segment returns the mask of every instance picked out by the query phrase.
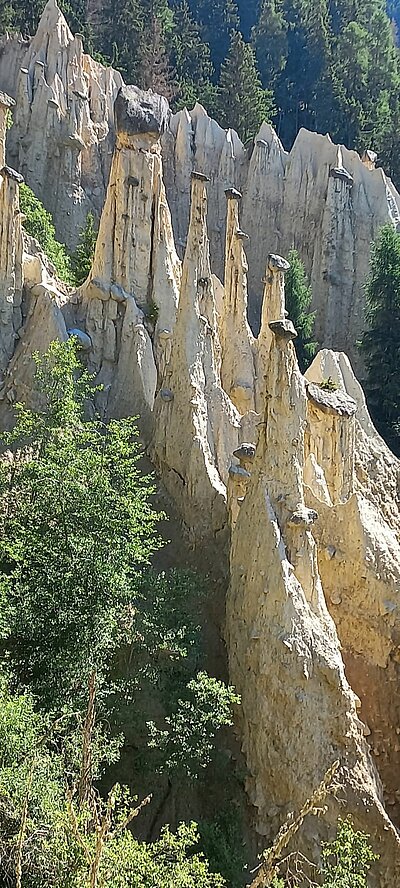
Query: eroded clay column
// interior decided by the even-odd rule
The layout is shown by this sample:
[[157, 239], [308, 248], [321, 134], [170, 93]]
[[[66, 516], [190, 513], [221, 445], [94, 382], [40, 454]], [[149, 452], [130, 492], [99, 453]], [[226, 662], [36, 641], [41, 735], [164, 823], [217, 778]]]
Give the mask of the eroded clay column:
[[284, 258], [271, 253], [268, 258], [265, 276], [263, 280], [264, 284], [264, 294], [263, 299], [260, 332], [257, 341], [257, 369], [256, 406], [257, 412], [263, 412], [266, 393], [266, 377], [272, 340], [272, 331], [270, 327], [270, 322], [280, 321], [290, 334], [289, 338], [293, 338], [297, 335], [291, 322], [286, 319], [285, 302], [285, 273], [289, 268], [289, 264]]
[[0, 91], [0, 169], [5, 165], [5, 147], [7, 130], [8, 120], [8, 113], [15, 104], [14, 100], [4, 92]]
[[243, 244], [247, 236], [239, 227], [239, 202], [242, 196], [236, 189], [230, 188], [225, 192], [227, 200], [227, 209], [224, 286], [225, 296], [219, 324], [221, 340], [221, 379], [223, 387], [239, 411], [242, 415], [255, 410], [255, 372], [253, 351], [254, 347], [254, 339], [247, 320], [247, 276], [248, 266]]
[[[236, 502], [230, 497], [232, 516], [230, 571], [231, 579], [227, 600], [226, 635], [231, 679], [241, 696], [240, 709], [242, 748], [246, 757], [249, 775], [246, 786], [252, 803], [258, 811], [257, 828], [267, 846], [291, 810], [300, 807], [318, 781], [315, 777], [331, 767], [333, 753], [343, 766], [339, 778], [352, 805], [362, 811], [363, 820], [372, 830], [380, 817], [380, 827], [389, 823], [379, 803], [380, 786], [363, 737], [363, 728], [357, 716], [356, 699], [347, 682], [337, 632], [327, 610], [321, 584], [312, 529], [319, 515], [305, 505], [303, 492], [304, 440], [307, 416], [306, 382], [299, 370], [293, 343], [296, 333], [284, 310], [284, 273], [288, 264], [278, 256], [268, 257], [262, 324], [259, 340], [259, 370], [263, 383], [260, 394], [261, 425], [253, 467], [242, 459], [253, 455], [251, 450], [236, 451], [241, 466], [235, 469], [231, 493], [237, 492]], [[339, 809], [334, 799], [325, 818], [335, 825]], [[298, 834], [302, 852], [307, 853], [307, 835]], [[395, 851], [396, 837], [393, 829], [387, 844]], [[369, 791], [369, 805], [361, 801]]]
[[14, 352], [17, 333], [22, 323], [21, 305], [22, 297], [22, 257], [23, 249], [21, 223], [21, 215], [19, 209], [19, 186], [23, 181], [23, 177], [6, 165], [0, 169], [0, 378], [3, 378], [8, 363]]
[[346, 393], [340, 390], [327, 391], [314, 383], [306, 383], [308, 399], [307, 418], [307, 426], [305, 438], [305, 455], [310, 478], [305, 478], [306, 483], [310, 481], [309, 485], [313, 490], [313, 478], [316, 472], [311, 473], [312, 463], [311, 456], [313, 456], [317, 465], [323, 472], [329, 493], [331, 503], [335, 505], [347, 501], [354, 491], [355, 429], [355, 415], [357, 411], [357, 403]]
[[154, 437], [150, 453], [169, 491], [176, 501], [186, 524], [195, 538], [211, 537], [215, 540], [226, 530], [226, 484], [233, 450], [237, 447], [241, 418], [220, 385], [219, 364], [219, 348], [213, 282], [211, 271], [207, 222], [207, 176], [195, 170], [191, 177], [191, 205], [189, 229], [182, 271], [182, 279], [176, 323], [173, 336], [171, 357], [163, 385], [156, 399]]
[[134, 87], [124, 87], [120, 92], [115, 103], [115, 118], [117, 133], [116, 151], [114, 155], [106, 201], [100, 224], [92, 272], [95, 285], [97, 280], [109, 288], [114, 282], [133, 296], [140, 307], [145, 308], [148, 302], [153, 252], [154, 204], [162, 169], [160, 137], [167, 123], [168, 107], [166, 100], [152, 93], [145, 94]]
[[[170, 357], [172, 332], [175, 323], [181, 276], [181, 264], [176, 254], [173, 238], [171, 221], [162, 178], [161, 137], [168, 120], [168, 105], [165, 99], [151, 92], [142, 92], [134, 87], [123, 87], [115, 103], [117, 139], [105, 205], [101, 219], [92, 271], [86, 290], [88, 296], [105, 301], [111, 299], [114, 303], [114, 316], [121, 313], [115, 304], [122, 306], [130, 296], [145, 316], [148, 329], [152, 333], [160, 386]], [[110, 321], [114, 322], [117, 318], [110, 315]]]

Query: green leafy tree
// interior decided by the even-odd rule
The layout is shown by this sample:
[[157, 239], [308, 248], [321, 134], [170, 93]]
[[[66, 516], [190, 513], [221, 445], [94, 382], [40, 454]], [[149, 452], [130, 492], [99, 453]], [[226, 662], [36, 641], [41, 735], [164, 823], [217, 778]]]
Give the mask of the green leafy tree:
[[130, 419], [105, 425], [97, 418], [85, 419], [93, 393], [88, 376], [81, 369], [74, 340], [65, 343], [53, 342], [44, 357], [35, 356], [38, 406], [34, 411], [17, 404], [15, 429], [2, 435], [2, 447], [9, 447], [9, 458], [0, 465], [0, 578], [2, 650], [1, 664], [9, 670], [14, 689], [34, 692], [43, 712], [62, 712], [65, 720], [82, 708], [88, 682], [95, 679], [101, 714], [109, 721], [112, 707], [114, 731], [119, 734], [124, 705], [135, 712], [141, 733], [146, 735], [141, 748], [148, 760], [146, 723], [155, 700], [164, 720], [156, 765], [167, 775], [201, 773], [215, 756], [215, 736], [221, 728], [231, 723], [231, 706], [237, 699], [232, 689], [199, 671], [201, 648], [199, 641], [199, 608], [203, 591], [195, 576], [174, 571], [158, 574], [148, 568], [148, 559], [161, 543], [156, 530], [159, 517], [150, 506], [151, 482], [138, 469], [137, 431]]
[[84, 283], [90, 274], [93, 260], [97, 237], [97, 228], [93, 214], [90, 211], [87, 216], [85, 225], [81, 231], [77, 246], [72, 258], [72, 269], [76, 285], [79, 286]]
[[151, 844], [139, 843], [128, 830], [107, 846], [101, 874], [105, 880], [105, 884], [111, 880], [114, 888], [140, 888], [144, 885], [148, 888], [160, 888], [160, 886], [174, 885], [184, 888], [223, 888], [225, 883], [220, 875], [211, 873], [208, 862], [201, 854], [193, 853], [193, 848], [198, 844], [199, 838], [196, 823], [180, 824], [175, 835], [167, 826], [163, 828], [159, 840]]
[[379, 858], [373, 853], [368, 841], [368, 836], [362, 832], [355, 830], [349, 818], [344, 820], [339, 817], [336, 839], [331, 842], [322, 844], [322, 857], [323, 888], [367, 888], [367, 876], [372, 863]]
[[399, 426], [400, 408], [400, 235], [392, 225], [387, 225], [382, 228], [372, 249], [371, 258], [371, 272], [366, 288], [366, 297], [367, 305], [366, 314], [367, 328], [363, 336], [361, 345], [367, 372], [365, 387], [368, 402], [374, 422], [382, 435], [396, 453], [400, 454], [400, 430]]
[[70, 284], [74, 283], [70, 257], [65, 246], [56, 240], [54, 227], [51, 215], [45, 209], [41, 202], [27, 185], [20, 185], [19, 194], [20, 208], [25, 217], [23, 225], [28, 234], [35, 238], [54, 266], [57, 274], [60, 279]]
[[22, 686], [28, 686], [50, 707], [59, 706], [72, 697], [78, 701], [80, 692], [85, 693], [88, 676], [95, 667], [100, 681], [111, 665], [108, 660], [126, 635], [133, 603], [132, 584], [138, 567], [146, 562], [160, 543], [156, 533], [158, 517], [150, 505], [151, 481], [142, 475], [138, 467], [139, 452], [136, 429], [132, 420], [113, 422], [106, 426], [98, 420], [83, 422], [84, 403], [89, 394], [86, 374], [76, 378], [80, 368], [74, 341], [62, 344], [54, 341], [44, 358], [35, 357], [41, 407], [35, 412], [16, 405], [16, 428], [2, 442], [14, 449], [14, 459], [1, 466], [0, 489], [1, 518], [0, 535], [0, 575], [8, 623], [7, 647], [14, 672]]
[[262, 122], [270, 120], [273, 110], [271, 93], [263, 89], [257, 69], [253, 50], [250, 44], [246, 44], [239, 32], [233, 32], [228, 56], [221, 69], [217, 99], [217, 108], [220, 122], [225, 126], [235, 128], [244, 142], [255, 135]]
[[[63, 719], [52, 725], [35, 710], [32, 695], [11, 696], [5, 682], [0, 682], [0, 877], [3, 884], [15, 884], [13, 876], [19, 874], [22, 884], [28, 888], [83, 888], [111, 883], [116, 888], [158, 888], [162, 885], [175, 884], [187, 888], [223, 888], [223, 878], [211, 872], [206, 858], [195, 850], [199, 840], [196, 823], [180, 824], [175, 834], [165, 826], [158, 841], [151, 844], [138, 841], [129, 830], [129, 826], [141, 809], [126, 788], [115, 784], [105, 800], [101, 799], [90, 778], [85, 796], [80, 797], [78, 789], [84, 758], [86, 722], [82, 733], [69, 734], [64, 729]], [[93, 754], [92, 737], [86, 736]]]
[[312, 299], [312, 292], [306, 277], [304, 266], [296, 250], [291, 250], [288, 256], [290, 267], [285, 276], [285, 286], [286, 308], [298, 334], [298, 338], [294, 341], [300, 368], [303, 373], [311, 363], [317, 350], [317, 343], [313, 341], [315, 313], [309, 311]]
[[214, 750], [213, 738], [222, 727], [231, 724], [232, 705], [240, 703], [240, 698], [235, 694], [234, 689], [201, 671], [187, 686], [186, 698], [178, 700], [176, 711], [165, 719], [165, 728], [160, 730], [153, 722], [149, 723], [151, 741], [150, 745], [157, 749], [162, 763], [159, 769], [170, 774], [184, 774], [193, 780], [210, 764]]
[[243, 823], [239, 808], [232, 803], [228, 808], [219, 811], [216, 817], [211, 821], [204, 821], [199, 824], [199, 828], [202, 847], [212, 869], [220, 873], [225, 879], [230, 888], [242, 888], [246, 874], [247, 859], [245, 842], [243, 836]]

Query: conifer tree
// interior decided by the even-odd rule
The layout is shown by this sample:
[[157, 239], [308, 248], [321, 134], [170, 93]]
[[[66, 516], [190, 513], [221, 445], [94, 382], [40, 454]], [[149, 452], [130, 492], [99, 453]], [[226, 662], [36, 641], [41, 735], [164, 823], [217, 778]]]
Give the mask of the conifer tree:
[[14, 16], [14, 12], [11, 3], [6, 0], [0, 0], [0, 34], [3, 34], [7, 31], [13, 29]]
[[380, 0], [371, 0], [367, 16], [363, 5], [358, 9], [349, 9], [347, 15], [356, 12], [357, 16], [348, 22], [343, 17], [343, 27], [334, 40], [330, 72], [333, 100], [331, 108], [327, 108], [323, 128], [329, 129], [334, 139], [344, 141], [347, 146], [362, 151], [368, 146], [380, 150], [381, 146], [387, 149], [388, 133], [398, 128], [399, 119], [397, 98], [399, 89], [399, 76], [398, 61], [391, 25]]
[[97, 237], [97, 230], [93, 213], [89, 212], [87, 216], [85, 225], [81, 231], [78, 243], [75, 252], [72, 257], [72, 268], [77, 287], [84, 283], [90, 273], [92, 264]]
[[367, 309], [366, 318], [368, 326], [362, 338], [361, 347], [364, 355], [367, 374], [365, 385], [368, 403], [374, 421], [379, 431], [395, 452], [400, 456], [400, 233], [395, 230], [392, 225], [387, 225], [382, 228], [372, 249], [371, 258], [371, 273], [366, 287]]
[[388, 14], [391, 20], [394, 24], [396, 29], [396, 36], [398, 41], [400, 26], [400, 0], [388, 0], [387, 7]]
[[13, 25], [14, 29], [22, 33], [23, 36], [34, 36], [42, 13], [47, 0], [12, 0], [11, 4], [14, 10], [13, 19]]
[[141, 46], [139, 66], [140, 76], [140, 85], [145, 89], [150, 89], [162, 95], [169, 100], [173, 99], [176, 89], [173, 80], [173, 73], [169, 63], [162, 20], [154, 11], [150, 16], [148, 24], [145, 28]]
[[139, 49], [143, 36], [144, 27], [142, 10], [140, 0], [120, 0], [116, 5], [115, 0], [105, 0], [101, 39], [101, 48], [111, 65], [117, 68], [128, 83], [138, 82], [140, 56]]
[[202, 28], [203, 39], [210, 45], [213, 64], [219, 74], [221, 64], [228, 53], [231, 31], [239, 26], [239, 15], [236, 0], [193, 0], [189, 0], [190, 9]]
[[[85, 52], [95, 57], [99, 57], [99, 53], [97, 51], [97, 45], [98, 41], [94, 26], [92, 19], [92, 13], [89, 4], [89, 0], [57, 0], [73, 34], [79, 33], [83, 36]], [[99, 61], [105, 61], [104, 57], [100, 57]]]
[[319, 109], [326, 106], [327, 100], [324, 76], [329, 64], [330, 48], [328, 5], [327, 0], [283, 0], [283, 11], [287, 26], [287, 57], [285, 66], [277, 81], [275, 92], [275, 98], [281, 114], [281, 122], [279, 133], [286, 146], [290, 148], [301, 126], [312, 130], [316, 130]]
[[183, 0], [173, 8], [173, 28], [170, 41], [171, 49], [170, 59], [175, 75], [177, 86], [177, 91], [175, 107], [180, 108], [185, 106], [191, 108], [199, 100], [209, 112], [213, 111], [215, 100], [215, 88], [213, 84], [214, 72], [209, 45], [202, 40], [200, 26], [194, 19], [189, 7], [187, 0]]
[[295, 345], [300, 370], [304, 373], [312, 361], [317, 350], [317, 343], [313, 341], [315, 313], [309, 311], [312, 299], [312, 292], [306, 277], [304, 266], [296, 250], [291, 250], [288, 256], [290, 267], [285, 277], [285, 286], [286, 308], [298, 334]]
[[368, 44], [368, 32], [356, 22], [352, 21], [346, 26], [337, 39], [334, 60], [330, 72], [334, 101], [333, 100], [334, 114], [330, 127], [331, 109], [327, 108], [326, 129], [330, 130], [334, 139], [337, 138], [349, 147], [355, 147], [367, 129], [368, 123], [368, 113], [367, 109], [369, 65]]
[[228, 56], [221, 69], [217, 100], [217, 108], [220, 122], [227, 127], [236, 129], [241, 139], [245, 141], [255, 135], [262, 122], [270, 120], [273, 111], [272, 96], [270, 92], [262, 88], [260, 77], [256, 65], [254, 53], [251, 45], [244, 42], [242, 35], [238, 32], [233, 32]]
[[260, 14], [260, 5], [263, 0], [237, 0], [237, 4], [239, 13], [240, 25], [240, 30], [247, 42], [250, 38], [252, 29], [256, 24]]
[[257, 22], [252, 31], [252, 42], [255, 49], [258, 66], [264, 86], [270, 88], [274, 86], [277, 76], [285, 66], [287, 55], [287, 34], [288, 26], [284, 16], [281, 0], [261, 0], [260, 10]]

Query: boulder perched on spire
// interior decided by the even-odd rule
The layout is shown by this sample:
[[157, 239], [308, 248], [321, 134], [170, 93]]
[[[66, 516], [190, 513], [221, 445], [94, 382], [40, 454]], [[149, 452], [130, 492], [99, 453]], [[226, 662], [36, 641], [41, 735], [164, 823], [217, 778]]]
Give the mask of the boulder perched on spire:
[[118, 134], [136, 135], [142, 133], [152, 133], [161, 135], [167, 127], [170, 113], [168, 103], [166, 99], [150, 90], [143, 91], [134, 86], [122, 86], [115, 102], [115, 115], [116, 127]]

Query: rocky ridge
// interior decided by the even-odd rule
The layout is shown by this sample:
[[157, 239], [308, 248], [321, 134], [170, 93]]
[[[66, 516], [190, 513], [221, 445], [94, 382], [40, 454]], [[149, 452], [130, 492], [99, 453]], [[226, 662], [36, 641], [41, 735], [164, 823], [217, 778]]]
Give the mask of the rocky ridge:
[[[164, 178], [171, 215], [177, 253], [182, 260], [188, 235], [190, 182], [192, 170], [200, 170], [210, 178], [208, 221], [212, 272], [223, 277], [226, 230], [225, 190], [234, 187], [243, 193], [240, 224], [249, 237], [244, 246], [249, 266], [249, 317], [253, 329], [258, 331], [262, 297], [261, 281], [268, 250], [286, 255], [292, 247], [297, 248], [310, 276], [317, 318], [316, 333], [321, 346], [345, 350], [357, 368], [359, 359], [355, 345], [364, 327], [364, 284], [368, 272], [370, 245], [382, 223], [399, 224], [400, 196], [381, 168], [376, 170], [373, 152], [366, 152], [362, 160], [357, 153], [333, 144], [329, 137], [301, 130], [290, 153], [285, 152], [271, 125], [263, 124], [253, 143], [244, 146], [234, 130], [224, 130], [198, 105], [173, 115], [162, 140]], [[111, 68], [105, 68], [83, 52], [81, 37], [72, 35], [55, 1], [48, 0], [35, 37], [29, 42], [12, 36], [0, 39], [0, 88], [17, 99], [13, 125], [8, 138], [8, 163], [19, 170], [54, 217], [58, 236], [72, 248], [89, 210], [100, 216], [104, 204], [116, 134], [112, 108], [123, 78]]]
[[[123, 87], [116, 102], [117, 140], [92, 272], [77, 292], [64, 292], [32, 241], [23, 237], [18, 206], [18, 174], [4, 165], [0, 173], [0, 224], [4, 246], [0, 260], [2, 386], [0, 392], [0, 422], [9, 424], [14, 400], [33, 398], [33, 349], [45, 350], [54, 337], [77, 336], [84, 360], [103, 385], [98, 407], [108, 417], [140, 412], [142, 435], [157, 471], [176, 504], [191, 541], [209, 554], [216, 549], [229, 574], [226, 635], [231, 677], [242, 697], [239, 728], [249, 772], [247, 787], [255, 812], [255, 828], [268, 842], [290, 809], [299, 807], [335, 759], [339, 761], [343, 797], [357, 824], [369, 833], [380, 856], [379, 888], [392, 888], [400, 874], [398, 789], [400, 713], [398, 707], [400, 554], [398, 500], [399, 464], [371, 425], [361, 389], [344, 354], [321, 351], [304, 379], [298, 368], [293, 343], [296, 333], [284, 307], [284, 280], [287, 262], [275, 253], [266, 254], [261, 329], [255, 340], [247, 325], [247, 264], [238, 210], [241, 199], [233, 184], [224, 193], [227, 232], [224, 283], [212, 273], [208, 221], [210, 182], [202, 169], [190, 173], [190, 219], [183, 264], [178, 258], [164, 185], [161, 144], [167, 119], [167, 105], [154, 94]], [[313, 854], [342, 809], [332, 800], [324, 819], [307, 821], [301, 838], [304, 850]], [[337, 381], [337, 391], [328, 393], [318, 384], [328, 375]], [[0, 111], [4, 115], [10, 102], [3, 95]]]

